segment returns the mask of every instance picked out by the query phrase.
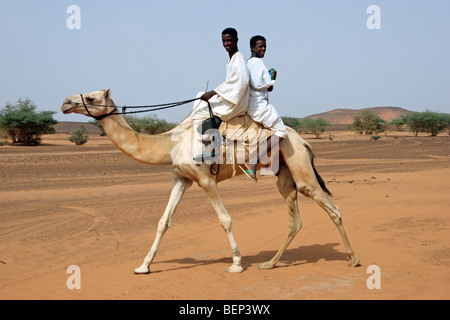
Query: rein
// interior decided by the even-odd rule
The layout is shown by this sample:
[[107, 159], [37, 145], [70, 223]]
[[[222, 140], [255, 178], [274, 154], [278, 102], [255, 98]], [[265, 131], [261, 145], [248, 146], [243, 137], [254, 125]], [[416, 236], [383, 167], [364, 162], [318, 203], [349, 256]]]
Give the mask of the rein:
[[[119, 110], [115, 105], [113, 110], [106, 114], [101, 115], [97, 116], [92, 115], [87, 107], [88, 106], [107, 107], [111, 107], [106, 105], [90, 104], [85, 104], [84, 98], [82, 94], [80, 94], [81, 99], [84, 107], [89, 116], [99, 121], [100, 120], [105, 118], [111, 115], [122, 115], [140, 113], [156, 111], [171, 108], [177, 107], [201, 99], [197, 98], [181, 101], [169, 103], [152, 105], [132, 106], [122, 106], [122, 112], [115, 112]], [[127, 113], [126, 109], [144, 109], [146, 110], [128, 111]], [[80, 104], [79, 102], [74, 104]], [[209, 100], [208, 103], [209, 106]]]
[[[149, 112], [171, 108], [177, 107], [200, 99], [201, 97], [182, 101], [155, 105], [137, 106], [125, 106], [121, 107], [123, 112], [115, 112], [119, 110], [115, 105], [114, 108], [111, 112], [97, 116], [92, 115], [89, 110], [85, 102], [84, 98], [82, 94], [80, 94], [81, 100], [84, 107], [89, 116], [99, 121], [109, 116], [114, 115], [122, 115], [138, 113]], [[217, 126], [218, 127], [222, 121], [221, 121], [219, 117], [215, 116], [214, 115], [209, 101], [207, 101], [209, 109], [210, 117], [207, 121], [211, 122], [209, 125], [213, 127]], [[217, 168], [215, 171], [213, 168], [213, 164], [211, 164], [210, 169], [210, 173], [213, 175], [218, 175], [220, 168], [220, 164], [217, 164]], [[126, 108], [135, 109], [143, 108], [146, 110], [140, 110], [136, 111], [126, 112]], [[106, 107], [110, 107], [112, 106], [93, 104], [88, 104], [89, 106]], [[74, 104], [80, 104], [79, 102]]]

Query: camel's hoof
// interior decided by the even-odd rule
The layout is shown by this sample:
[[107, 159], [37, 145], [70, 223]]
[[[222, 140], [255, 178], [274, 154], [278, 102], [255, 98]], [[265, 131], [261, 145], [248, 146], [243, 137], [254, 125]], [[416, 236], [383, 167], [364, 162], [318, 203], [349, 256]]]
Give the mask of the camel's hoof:
[[149, 268], [147, 267], [141, 267], [134, 269], [134, 273], [137, 274], [149, 274], [150, 272]]
[[225, 272], [234, 273], [241, 273], [243, 271], [243, 267], [239, 265], [233, 265], [225, 270], [227, 271]]
[[264, 263], [263, 263], [258, 266], [259, 269], [273, 269], [274, 267], [274, 265], [269, 261]]
[[360, 265], [359, 263], [360, 261], [359, 257], [355, 256], [357, 255], [351, 255], [353, 256], [349, 256], [349, 260], [348, 265], [352, 267], [356, 267]]

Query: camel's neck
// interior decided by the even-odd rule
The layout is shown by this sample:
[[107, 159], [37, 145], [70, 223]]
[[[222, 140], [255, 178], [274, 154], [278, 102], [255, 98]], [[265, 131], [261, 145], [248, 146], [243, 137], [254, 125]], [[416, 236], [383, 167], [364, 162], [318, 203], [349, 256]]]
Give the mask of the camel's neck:
[[169, 165], [172, 163], [171, 156], [171, 151], [175, 143], [171, 142], [171, 138], [170, 134], [154, 135], [142, 134], [137, 132], [131, 128], [122, 116], [118, 115], [112, 115], [100, 120], [100, 121], [107, 135], [118, 148], [123, 152], [134, 159], [147, 164], [164, 165]]

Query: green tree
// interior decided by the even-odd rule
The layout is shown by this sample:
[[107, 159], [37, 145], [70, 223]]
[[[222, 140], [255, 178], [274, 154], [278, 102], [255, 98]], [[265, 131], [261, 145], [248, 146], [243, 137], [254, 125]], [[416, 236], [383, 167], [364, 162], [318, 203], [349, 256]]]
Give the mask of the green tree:
[[89, 135], [87, 134], [87, 130], [84, 125], [80, 125], [75, 131], [72, 136], [69, 137], [68, 140], [76, 144], [77, 145], [81, 145], [86, 144], [89, 139]]
[[166, 132], [170, 130], [176, 126], [176, 124], [167, 122], [166, 120], [157, 118], [156, 116], [152, 115], [144, 117], [139, 117], [130, 115], [126, 115], [125, 119], [130, 126], [137, 132], [144, 132], [150, 134], [157, 134]]
[[22, 143], [26, 145], [31, 145], [40, 144], [42, 135], [47, 134], [52, 134], [56, 132], [53, 126], [58, 123], [52, 116], [57, 112], [49, 111], [36, 111], [36, 105], [28, 98], [24, 100], [19, 99], [17, 103], [13, 105], [8, 103], [0, 112], [0, 127], [7, 135], [13, 143]]
[[363, 110], [355, 115], [353, 118], [353, 124], [348, 128], [356, 133], [363, 134], [375, 134], [386, 131], [387, 126], [387, 122], [379, 117], [377, 114], [369, 110]]
[[414, 135], [415, 136], [419, 135], [417, 134], [422, 131], [422, 117], [420, 113], [409, 113], [401, 117], [401, 121], [405, 123], [406, 125]]
[[422, 119], [422, 129], [423, 131], [431, 134], [431, 136], [435, 136], [450, 126], [450, 114], [441, 113], [429, 111], [421, 113]]
[[330, 123], [322, 118], [314, 119], [308, 118], [304, 118], [302, 121], [302, 125], [300, 125], [304, 128], [304, 132], [314, 134], [316, 137], [318, 139], [322, 133], [326, 130], [326, 127], [330, 125]]
[[102, 125], [99, 121], [94, 119], [94, 120], [89, 121], [90, 124], [92, 124], [97, 127], [100, 131], [100, 136], [105, 136], [107, 135]]
[[413, 132], [414, 136], [417, 136], [419, 132], [426, 132], [431, 134], [431, 136], [435, 136], [444, 131], [450, 127], [450, 114], [428, 111], [420, 113], [410, 113], [406, 115], [402, 116], [401, 120], [406, 124], [409, 129]]
[[403, 131], [403, 126], [406, 124], [404, 120], [400, 118], [401, 119], [396, 119], [392, 120], [390, 124], [388, 125], [394, 130], [399, 131]]
[[282, 116], [282, 120], [285, 125], [299, 132], [303, 129], [301, 127], [302, 123], [300, 119], [292, 117], [288, 116], [284, 116], [283, 118]]

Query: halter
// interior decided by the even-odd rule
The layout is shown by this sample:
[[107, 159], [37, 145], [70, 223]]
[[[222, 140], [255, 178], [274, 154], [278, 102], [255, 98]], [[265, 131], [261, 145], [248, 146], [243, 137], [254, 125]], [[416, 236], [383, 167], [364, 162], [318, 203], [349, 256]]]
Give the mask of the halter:
[[[122, 112], [115, 112], [119, 110], [115, 105], [114, 109], [110, 112], [99, 116], [95, 116], [91, 114], [85, 102], [82, 94], [80, 94], [81, 99], [84, 107], [89, 116], [99, 121], [100, 120], [105, 118], [111, 115], [122, 115], [138, 113], [149, 112], [161, 110], [175, 107], [183, 105], [201, 99], [197, 98], [181, 101], [169, 103], [152, 105], [132, 106], [122, 106]], [[107, 105], [91, 104], [87, 104], [90, 106], [107, 107], [112, 107]], [[133, 109], [146, 109], [144, 110], [130, 111], [126, 112], [126, 108]], [[208, 100], [208, 105], [210, 105]], [[78, 102], [74, 104], [79, 104]]]
[[[90, 117], [94, 118], [94, 119], [99, 121], [107, 117], [108, 116], [112, 115], [114, 112], [118, 110], [116, 106], [110, 113], [109, 113], [98, 116], [96, 116], [92, 115], [86, 105], [82, 94], [80, 94], [81, 99], [84, 107]], [[107, 107], [109, 106], [103, 105], [101, 106], [105, 107]], [[99, 106], [98, 104], [97, 106]]]

